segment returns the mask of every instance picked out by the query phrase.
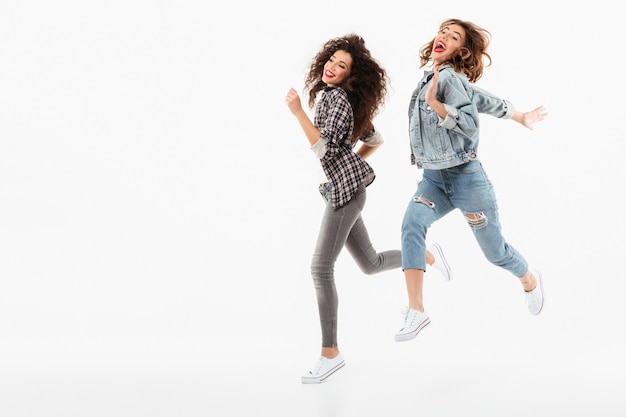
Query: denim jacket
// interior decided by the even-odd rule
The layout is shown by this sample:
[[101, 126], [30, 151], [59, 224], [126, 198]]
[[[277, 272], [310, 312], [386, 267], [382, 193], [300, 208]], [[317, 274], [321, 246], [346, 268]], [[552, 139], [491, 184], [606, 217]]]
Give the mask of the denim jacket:
[[444, 105], [448, 114], [444, 120], [425, 102], [425, 94], [433, 74], [433, 71], [425, 71], [424, 76], [413, 93], [409, 108], [409, 132], [411, 147], [411, 163], [425, 169], [444, 169], [459, 165], [477, 158], [479, 139], [479, 112], [505, 119], [511, 118], [514, 112], [513, 104], [477, 87], [470, 82], [465, 75], [455, 72], [451, 66], [447, 65], [440, 68], [437, 97]]

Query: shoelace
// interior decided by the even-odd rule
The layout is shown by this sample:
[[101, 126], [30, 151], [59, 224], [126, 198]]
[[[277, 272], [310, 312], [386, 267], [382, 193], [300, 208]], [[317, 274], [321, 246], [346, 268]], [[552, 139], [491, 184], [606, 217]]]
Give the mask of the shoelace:
[[536, 307], [539, 305], [538, 298], [533, 294], [536, 289], [534, 290], [529, 292], [525, 292], [525, 302], [535, 307]]
[[322, 357], [320, 357], [317, 361], [313, 368], [310, 372], [310, 374], [315, 375], [319, 373], [322, 367], [324, 362], [324, 358]]
[[[408, 323], [408, 321], [410, 310], [408, 306], [404, 306], [401, 312], [401, 315], [404, 321], [403, 326], [403, 328], [410, 327], [412, 323]], [[413, 320], [415, 317], [414, 315]]]

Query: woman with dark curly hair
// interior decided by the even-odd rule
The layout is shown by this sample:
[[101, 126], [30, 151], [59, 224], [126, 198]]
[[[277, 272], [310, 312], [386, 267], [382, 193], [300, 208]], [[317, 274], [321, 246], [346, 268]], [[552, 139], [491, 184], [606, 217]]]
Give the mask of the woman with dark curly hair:
[[513, 104], [473, 85], [482, 75], [485, 64], [490, 66], [491, 58], [487, 51], [491, 33], [475, 24], [457, 19], [449, 19], [442, 23], [435, 37], [420, 49], [421, 68], [431, 62], [434, 70], [426, 72], [414, 92], [409, 107], [409, 133], [412, 152], [411, 162], [424, 171], [422, 178], [405, 212], [402, 225], [402, 268], [404, 272], [409, 302], [402, 329], [395, 334], [396, 341], [406, 341], [414, 338], [430, 321], [422, 301], [423, 279], [426, 264], [424, 254], [427, 229], [435, 222], [455, 209], [460, 209], [488, 261], [518, 277], [525, 292], [526, 305], [531, 314], [536, 315], [541, 312], [544, 302], [542, 276], [538, 270], [530, 269], [526, 260], [502, 235], [496, 198], [492, 184], [477, 157], [479, 138], [479, 112], [505, 119], [511, 119], [530, 129], [547, 114], [542, 106], [526, 113], [515, 112]]
[[[354, 33], [326, 42], [313, 59], [308, 74], [305, 79], [305, 90], [309, 91], [309, 108], [315, 107], [314, 122], [310, 120], [302, 107], [298, 94], [293, 88], [287, 93], [286, 102], [289, 109], [295, 116], [303, 130], [313, 152], [320, 161], [326, 179], [320, 185], [320, 192], [325, 200], [326, 204], [311, 265], [311, 272], [316, 291], [322, 335], [322, 345], [321, 354], [311, 371], [302, 376], [302, 383], [320, 383], [345, 365], [337, 343], [337, 322], [338, 300], [334, 279], [334, 267], [341, 250], [346, 247], [364, 273], [368, 275], [401, 267], [401, 250], [375, 251], [361, 216], [366, 200], [366, 187], [374, 181], [375, 175], [371, 166], [365, 161], [383, 142], [382, 137], [371, 122], [386, 98], [388, 80], [386, 72], [372, 57], [362, 38]], [[439, 246], [433, 243], [432, 252], [427, 254], [428, 263], [441, 271], [446, 278], [450, 279], [450, 270]], [[359, 140], [363, 142], [355, 153], [353, 149]]]

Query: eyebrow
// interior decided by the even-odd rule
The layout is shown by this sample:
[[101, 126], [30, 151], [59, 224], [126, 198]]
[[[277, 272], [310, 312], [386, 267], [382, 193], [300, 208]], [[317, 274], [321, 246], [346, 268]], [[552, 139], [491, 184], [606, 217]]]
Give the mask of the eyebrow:
[[[462, 36], [460, 32], [452, 30], [452, 32], [456, 34], [460, 37], [462, 38]], [[448, 26], [444, 26], [441, 30], [447, 29], [450, 30], [450, 27]]]
[[344, 61], [337, 58], [333, 52], [333, 55], [331, 57], [336, 59], [341, 63], [342, 63], [347, 66], [348, 64]]

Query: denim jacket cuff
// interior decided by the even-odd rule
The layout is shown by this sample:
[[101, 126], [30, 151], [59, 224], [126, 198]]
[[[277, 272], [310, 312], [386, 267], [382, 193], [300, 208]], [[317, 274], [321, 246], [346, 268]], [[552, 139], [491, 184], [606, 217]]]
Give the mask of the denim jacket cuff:
[[503, 100], [505, 104], [506, 111], [502, 119], [510, 119], [513, 115], [515, 112], [515, 108], [512, 102], [511, 102], [507, 100]]
[[450, 129], [454, 128], [457, 125], [458, 113], [457, 109], [448, 105], [444, 103], [445, 108], [448, 115], [443, 119], [439, 116], [439, 127]]

